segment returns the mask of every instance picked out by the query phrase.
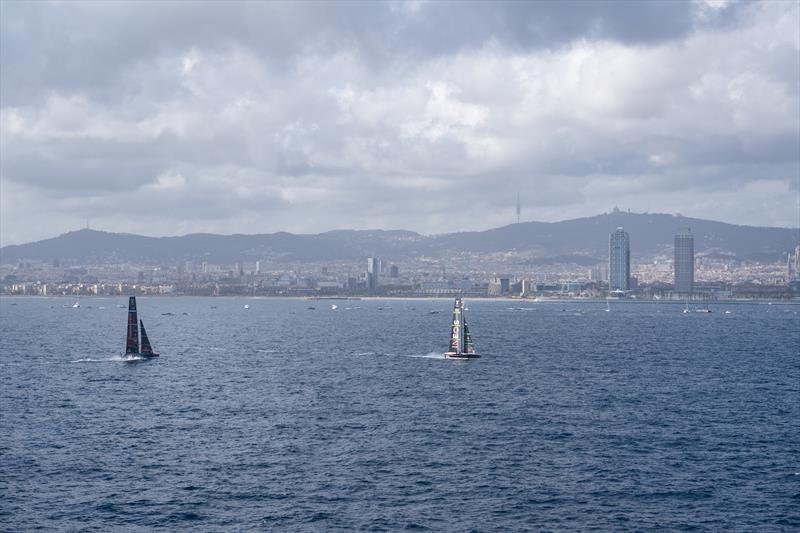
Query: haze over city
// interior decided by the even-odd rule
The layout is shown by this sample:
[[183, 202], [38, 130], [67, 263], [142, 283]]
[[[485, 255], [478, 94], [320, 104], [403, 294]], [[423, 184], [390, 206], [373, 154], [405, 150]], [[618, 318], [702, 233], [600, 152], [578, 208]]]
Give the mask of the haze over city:
[[598, 214], [616, 205], [639, 212], [664, 212], [741, 224], [797, 228], [800, 169], [800, 7], [797, 2], [669, 2], [469, 3], [411, 1], [358, 3], [0, 2], [0, 243], [21, 244], [82, 227], [155, 236], [194, 233], [320, 232], [338, 228], [398, 228], [429, 234], [496, 227], [514, 222], [516, 197], [519, 193], [523, 220], [555, 221]]

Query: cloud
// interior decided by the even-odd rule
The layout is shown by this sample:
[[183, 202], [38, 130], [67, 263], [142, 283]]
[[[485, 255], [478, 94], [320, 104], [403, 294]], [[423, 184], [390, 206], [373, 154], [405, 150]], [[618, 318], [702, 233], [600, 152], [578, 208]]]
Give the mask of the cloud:
[[[800, 151], [800, 10], [795, 3], [660, 2], [652, 3], [586, 2], [580, 11], [560, 3], [473, 3], [421, 2], [289, 4], [269, 3], [3, 3], [1, 7], [0, 173], [3, 211], [0, 238], [6, 244], [45, 237], [90, 221], [98, 228], [158, 235], [191, 232], [323, 231], [339, 227], [405, 228], [431, 233], [488, 227], [512, 222], [516, 192], [521, 194], [526, 219], [551, 220], [597, 213], [616, 205], [650, 211], [670, 211], [749, 224], [796, 225]], [[453, 229], [453, 205], [471, 213]]]

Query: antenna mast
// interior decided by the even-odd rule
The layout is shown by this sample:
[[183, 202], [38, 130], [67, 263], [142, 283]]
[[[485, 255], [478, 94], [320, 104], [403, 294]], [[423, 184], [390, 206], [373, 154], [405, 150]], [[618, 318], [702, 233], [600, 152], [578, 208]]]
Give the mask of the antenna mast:
[[521, 209], [519, 193], [517, 193], [516, 208], [517, 224], [521, 223], [520, 222], [520, 219]]

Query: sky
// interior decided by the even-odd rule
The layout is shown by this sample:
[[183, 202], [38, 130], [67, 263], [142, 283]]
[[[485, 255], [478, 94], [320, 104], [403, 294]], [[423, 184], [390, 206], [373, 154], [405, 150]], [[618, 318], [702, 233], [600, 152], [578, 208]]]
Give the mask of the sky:
[[0, 245], [40, 240], [83, 227], [156, 236], [192, 233], [316, 233], [339, 228], [412, 230], [429, 234], [496, 227], [514, 222], [518, 194], [524, 220], [557, 221], [620, 209], [672, 213], [750, 225], [796, 227], [800, 224], [800, 3], [795, 1], [533, 2], [188, 2], [4, 2], [0, 2]]

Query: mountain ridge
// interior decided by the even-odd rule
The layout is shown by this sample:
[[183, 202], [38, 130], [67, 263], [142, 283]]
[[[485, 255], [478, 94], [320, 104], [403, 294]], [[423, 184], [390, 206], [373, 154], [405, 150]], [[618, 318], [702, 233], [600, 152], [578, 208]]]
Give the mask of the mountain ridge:
[[372, 229], [362, 230], [338, 229], [316, 234], [295, 234], [283, 231], [273, 233], [224, 235], [209, 233], [196, 233], [178, 236], [149, 237], [130, 233], [119, 233], [82, 229], [39, 241], [0, 248], [0, 263], [7, 264], [23, 260], [63, 260], [99, 262], [130, 261], [166, 263], [184, 260], [204, 260], [221, 263], [243, 260], [303, 261], [358, 260], [372, 255], [394, 259], [424, 256], [435, 257], [458, 253], [484, 254], [514, 251], [528, 253], [536, 258], [551, 259], [556, 257], [583, 256], [590, 262], [607, 256], [608, 234], [617, 227], [623, 227], [631, 235], [631, 253], [635, 258], [670, 252], [674, 233], [688, 226], [695, 235], [695, 251], [726, 254], [739, 259], [774, 260], [791, 251], [800, 240], [800, 228], [777, 228], [740, 225], [668, 214], [614, 212], [556, 222], [527, 221], [486, 230], [424, 235], [412, 231]]

